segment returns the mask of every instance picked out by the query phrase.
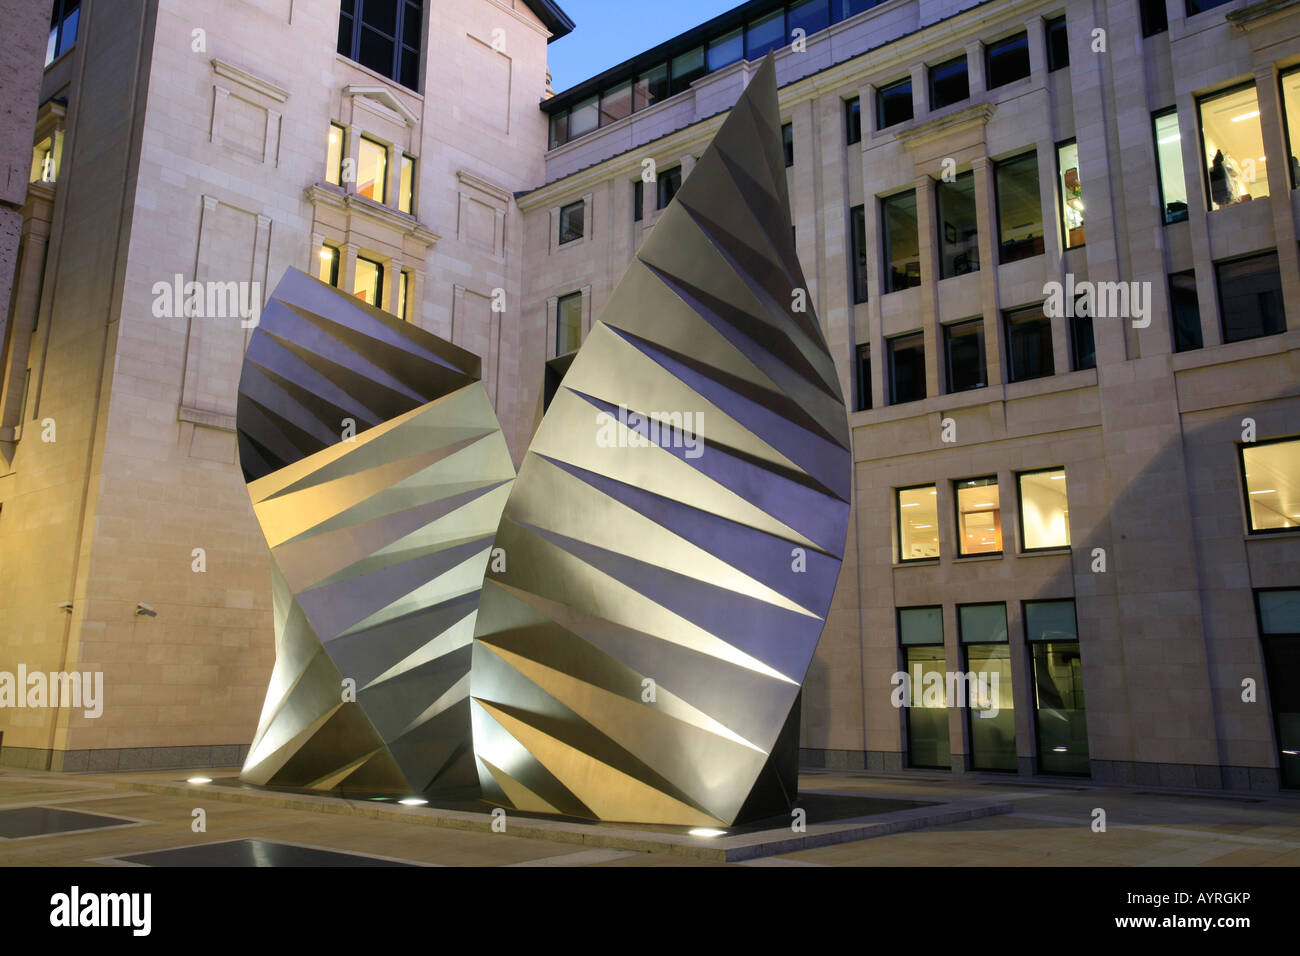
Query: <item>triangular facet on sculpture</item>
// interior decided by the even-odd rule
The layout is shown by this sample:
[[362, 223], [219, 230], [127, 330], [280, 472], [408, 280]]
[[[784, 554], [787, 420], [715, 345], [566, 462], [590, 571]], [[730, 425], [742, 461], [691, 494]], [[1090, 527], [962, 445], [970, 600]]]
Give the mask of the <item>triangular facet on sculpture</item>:
[[487, 573], [476, 624], [470, 685], [476, 763], [486, 798], [506, 807], [626, 822], [724, 826], [785, 811], [797, 787], [799, 692], [828, 613], [843, 556], [851, 478], [848, 423], [838, 376], [795, 253], [781, 141], [774, 59], [768, 56], [639, 250], [553, 394], [512, 488], [494, 544], [510, 556], [506, 568]]

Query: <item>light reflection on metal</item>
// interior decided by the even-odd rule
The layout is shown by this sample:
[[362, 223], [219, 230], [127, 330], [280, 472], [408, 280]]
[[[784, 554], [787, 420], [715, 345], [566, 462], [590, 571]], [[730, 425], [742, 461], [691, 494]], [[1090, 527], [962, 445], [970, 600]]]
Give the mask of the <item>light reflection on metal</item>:
[[836, 369], [813, 310], [794, 247], [773, 65], [769, 56], [645, 242], [555, 392], [511, 491], [495, 542], [509, 557], [504, 571], [490, 570], [479, 605], [470, 683], [475, 758], [486, 798], [507, 808], [607, 820], [712, 827], [789, 810], [796, 786], [800, 690], [829, 609], [846, 542], [851, 472], [847, 418]]

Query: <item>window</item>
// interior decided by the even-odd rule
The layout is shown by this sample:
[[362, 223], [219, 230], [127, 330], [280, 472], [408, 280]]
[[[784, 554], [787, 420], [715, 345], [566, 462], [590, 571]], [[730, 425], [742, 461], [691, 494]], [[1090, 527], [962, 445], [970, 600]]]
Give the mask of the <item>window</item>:
[[633, 182], [633, 221], [638, 222], [643, 219], [644, 211], [644, 181], [639, 178]]
[[418, 92], [423, 10], [422, 0], [341, 0], [337, 48], [339, 53], [409, 88]]
[[1254, 85], [1250, 84], [1200, 99], [1198, 103], [1210, 209], [1215, 210], [1242, 202], [1269, 195], [1265, 164], [1267, 160], [1264, 149], [1258, 101]]
[[953, 393], [987, 386], [983, 318], [944, 326], [944, 334], [948, 393]]
[[358, 256], [356, 262], [355, 283], [353, 293], [355, 297], [377, 308], [383, 308], [383, 301], [384, 266], [376, 261]]
[[668, 66], [666, 62], [651, 68], [640, 75], [634, 88], [634, 111], [642, 109], [668, 98]]
[[994, 89], [1030, 76], [1030, 63], [1027, 32], [1022, 32], [1016, 35], [987, 45], [985, 49], [986, 75], [986, 89]]
[[1246, 507], [1248, 530], [1252, 534], [1273, 532], [1300, 527], [1300, 438], [1288, 438], [1264, 440], [1240, 445], [1243, 485], [1246, 491]]
[[788, 6], [787, 33], [792, 37], [796, 29], [803, 29], [805, 38], [830, 26], [830, 11], [827, 0], [798, 0]]
[[990, 554], [1000, 554], [1002, 550], [1002, 531], [997, 478], [992, 476], [954, 482], [957, 528], [958, 556]]
[[410, 273], [406, 270], [401, 270], [399, 278], [398, 299], [397, 309], [395, 314], [404, 321], [410, 321], [410, 317], [408, 314], [408, 300]]
[[905, 663], [907, 736], [908, 766], [951, 769], [951, 755], [949, 741], [946, 665], [943, 643], [942, 607], [901, 608], [897, 609], [897, 626]]
[[970, 740], [972, 769], [1010, 771], [1019, 769], [1016, 751], [1012, 680], [1005, 603], [983, 603], [957, 606], [958, 633], [967, 671], [976, 676], [966, 684], [968, 732]]
[[916, 200], [915, 190], [911, 190], [881, 200], [883, 231], [883, 248], [885, 260], [884, 291], [888, 293], [919, 286], [921, 281]]
[[1075, 248], [1085, 244], [1084, 218], [1084, 207], [1079, 169], [1078, 150], [1075, 139], [1057, 145], [1058, 186], [1060, 191], [1062, 232], [1064, 248]]
[[1223, 342], [1228, 343], [1285, 332], [1285, 323], [1278, 258], [1275, 251], [1215, 264], [1223, 337]]
[[600, 96], [600, 125], [605, 126], [630, 115], [632, 111], [632, 82], [628, 80], [602, 92]]
[[667, 207], [682, 185], [682, 168], [678, 166], [657, 174], [657, 208], [661, 210]]
[[669, 95], [674, 95], [688, 89], [691, 83], [707, 74], [705, 63], [705, 53], [703, 45], [686, 52], [673, 58], [670, 62], [670, 78]]
[[952, 182], [939, 181], [936, 185], [936, 207], [939, 229], [939, 262], [941, 279], [979, 271], [978, 233], [975, 195], [974, 171], [967, 171], [956, 176]]
[[75, 45], [78, 29], [80, 0], [54, 0], [52, 10], [45, 62], [47, 67]]
[[1293, 189], [1300, 188], [1300, 67], [1281, 74], [1280, 81], [1283, 104], [1284, 130], [1289, 160], [1290, 181]]
[[33, 156], [29, 182], [37, 182], [52, 183], [57, 182], [61, 161], [64, 137], [64, 131], [60, 129], [33, 146]]
[[338, 248], [327, 244], [322, 244], [318, 251], [318, 266], [317, 277], [322, 281], [332, 286], [338, 287], [339, 261], [340, 257]]
[[934, 559], [940, 557], [938, 526], [937, 486], [931, 484], [897, 489], [896, 496], [899, 543], [899, 561]]
[[579, 348], [581, 341], [582, 313], [582, 293], [578, 291], [564, 296], [557, 300], [556, 341], [556, 356], [563, 355]]
[[1232, 0], [1186, 0], [1186, 12], [1189, 17], [1222, 5]]
[[1096, 367], [1093, 321], [1091, 314], [1083, 315], [1077, 305], [1068, 321], [1071, 351], [1071, 369], [1077, 371]]
[[792, 167], [794, 163], [794, 152], [792, 123], [787, 123], [782, 125], [781, 131], [782, 135], [784, 162], [786, 168]]
[[779, 11], [747, 25], [745, 40], [745, 55], [748, 60], [755, 61], [771, 50], [784, 46], [786, 42], [784, 24], [784, 10]]
[[870, 354], [870, 346], [866, 344], [857, 345], [857, 398], [855, 410], [860, 411], [872, 409], [872, 388]]
[[882, 130], [913, 118], [912, 80], [908, 78], [877, 89], [876, 93], [877, 105], [877, 128]]
[[846, 144], [851, 145], [861, 142], [861, 128], [860, 99], [855, 97], [845, 102]]
[[1007, 344], [1009, 381], [1014, 382], [1054, 375], [1054, 365], [1050, 319], [1045, 315], [1041, 306], [1033, 306], [1004, 313], [1005, 333]]
[[1289, 788], [1300, 787], [1300, 589], [1268, 589], [1255, 591], [1257, 617], [1259, 624], [1270, 701], [1272, 706], [1281, 780], [1282, 785]]
[[1184, 173], [1181, 134], [1176, 107], [1170, 107], [1153, 115], [1153, 126], [1156, 145], [1157, 168], [1161, 197], [1161, 203], [1165, 225], [1188, 219], [1187, 191]]
[[1198, 349], [1203, 346], [1202, 330], [1196, 279], [1194, 269], [1169, 275], [1169, 290], [1175, 352], [1180, 352]]
[[568, 127], [568, 138], [571, 140], [595, 130], [599, 124], [599, 96], [592, 96], [577, 103], [569, 110]]
[[890, 404], [899, 404], [924, 399], [926, 395], [924, 349], [924, 338], [922, 333], [918, 332], [887, 340], [890, 387]]
[[549, 123], [550, 134], [549, 139], [549, 148], [554, 149], [568, 141], [568, 120], [569, 114], [567, 110], [551, 115]]
[[931, 109], [936, 110], [969, 98], [969, 88], [966, 55], [962, 55], [929, 68], [930, 100]]
[[563, 244], [583, 238], [585, 233], [585, 201], [580, 200], [561, 208], [559, 216], [559, 244]]
[[1069, 547], [1070, 535], [1066, 476], [1063, 467], [1018, 474], [1020, 506], [1020, 527], [1022, 550], [1029, 551]]
[[1047, 60], [1049, 73], [1068, 67], [1070, 62], [1069, 58], [1068, 35], [1066, 27], [1066, 20], [1063, 16], [1045, 21], [1045, 25], [1047, 45]]
[[399, 211], [409, 214], [413, 214], [413, 199], [415, 164], [415, 158], [403, 153], [401, 160], [399, 186]]
[[342, 164], [345, 151], [346, 137], [346, 132], [344, 127], [336, 123], [331, 123], [328, 137], [326, 177], [328, 182], [337, 185], [342, 185]]
[[356, 190], [358, 194], [380, 203], [387, 202], [387, 147], [383, 144], [362, 135], [358, 153]]
[[1166, 4], [1166, 0], [1138, 0], [1142, 34], [1144, 38], [1166, 32], [1168, 28]]
[[740, 60], [743, 54], [743, 29], [737, 29], [709, 42], [707, 53], [707, 66], [710, 71], [715, 71]]
[[1087, 775], [1090, 769], [1081, 655], [1073, 600], [1023, 602], [1023, 615], [1033, 674], [1038, 759], [1040, 772]]
[[1036, 152], [1031, 152], [997, 163], [995, 167], [995, 183], [998, 213], [1001, 263], [1014, 262], [1043, 253], [1043, 226]]
[[859, 205], [850, 209], [851, 241], [851, 260], [853, 291], [853, 303], [858, 304], [868, 301], [866, 236], [865, 231], [865, 206]]

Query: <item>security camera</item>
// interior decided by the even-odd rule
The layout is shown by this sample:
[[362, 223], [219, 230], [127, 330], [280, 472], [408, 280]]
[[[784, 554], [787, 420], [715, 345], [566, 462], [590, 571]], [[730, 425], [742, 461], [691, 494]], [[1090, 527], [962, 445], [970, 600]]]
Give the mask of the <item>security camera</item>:
[[137, 603], [135, 613], [137, 616], [142, 615], [150, 616], [152, 617], [157, 616], [154, 608], [150, 605], [143, 602]]

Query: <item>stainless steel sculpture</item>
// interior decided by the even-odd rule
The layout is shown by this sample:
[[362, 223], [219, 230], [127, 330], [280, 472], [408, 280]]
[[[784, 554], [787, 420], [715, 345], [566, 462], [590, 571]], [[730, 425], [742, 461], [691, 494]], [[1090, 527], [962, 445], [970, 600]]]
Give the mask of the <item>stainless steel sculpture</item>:
[[629, 267], [568, 371], [531, 444], [507, 503], [495, 544], [506, 553], [506, 569], [489, 571], [479, 606], [470, 679], [474, 750], [485, 797], [508, 808], [605, 820], [716, 826], [787, 810], [795, 794], [800, 688], [823, 627], [841, 565], [849, 510], [851, 458], [844, 398], [795, 253], [773, 65], [767, 58]]
[[240, 779], [285, 787], [436, 793], [477, 792], [468, 707], [470, 647], [481, 586], [498, 520], [515, 476], [503, 434], [479, 377], [479, 358], [293, 269], [278, 284], [250, 339], [241, 376], [237, 413], [239, 453], [255, 514], [271, 549], [277, 657], [259, 726]]

